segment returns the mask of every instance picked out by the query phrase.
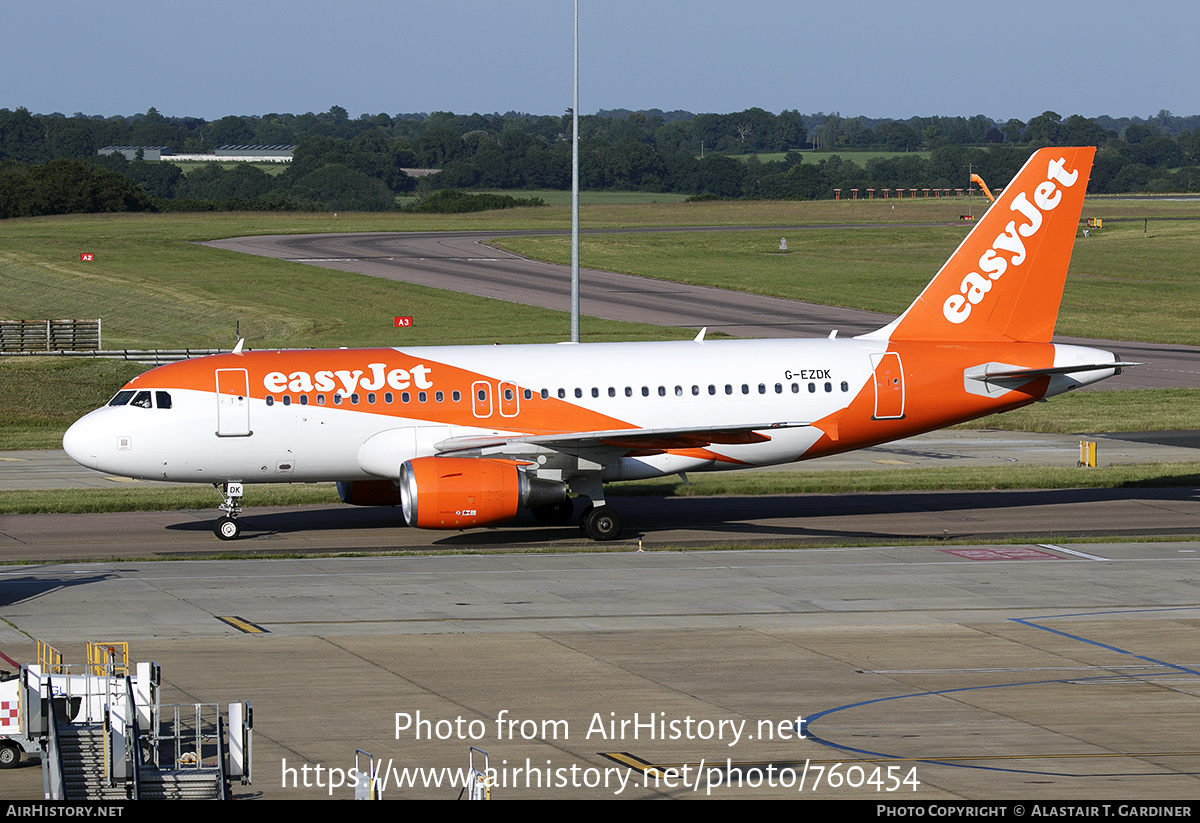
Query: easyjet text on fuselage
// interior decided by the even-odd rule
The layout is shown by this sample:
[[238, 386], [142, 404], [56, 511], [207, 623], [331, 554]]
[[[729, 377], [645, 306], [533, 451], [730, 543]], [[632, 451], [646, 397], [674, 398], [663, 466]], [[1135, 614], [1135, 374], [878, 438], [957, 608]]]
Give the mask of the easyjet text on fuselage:
[[285, 374], [280, 371], [268, 372], [263, 379], [263, 385], [267, 392], [278, 393], [287, 391], [302, 393], [314, 391], [323, 392], [337, 391], [344, 395], [353, 394], [356, 390], [377, 391], [386, 386], [396, 390], [405, 390], [414, 385], [419, 389], [430, 389], [434, 383], [429, 379], [432, 369], [419, 363], [409, 368], [392, 368], [386, 363], [370, 363], [363, 369], [318, 370], [314, 373], [300, 370]]

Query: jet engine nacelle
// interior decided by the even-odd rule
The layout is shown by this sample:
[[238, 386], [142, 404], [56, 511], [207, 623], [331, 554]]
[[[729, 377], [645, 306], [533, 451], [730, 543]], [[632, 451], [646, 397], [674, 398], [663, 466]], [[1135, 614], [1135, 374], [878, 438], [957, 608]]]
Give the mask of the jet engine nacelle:
[[515, 461], [491, 459], [442, 457], [421, 457], [402, 463], [400, 475], [400, 489], [404, 518], [410, 526], [433, 529], [461, 529], [505, 521], [514, 517], [518, 509], [559, 503], [567, 497], [566, 485], [561, 482], [537, 478], [521, 470]]
[[395, 482], [391, 480], [359, 480], [357, 481], [338, 481], [337, 486], [337, 492], [342, 502], [347, 504], [365, 506], [394, 506], [402, 504], [400, 491]]

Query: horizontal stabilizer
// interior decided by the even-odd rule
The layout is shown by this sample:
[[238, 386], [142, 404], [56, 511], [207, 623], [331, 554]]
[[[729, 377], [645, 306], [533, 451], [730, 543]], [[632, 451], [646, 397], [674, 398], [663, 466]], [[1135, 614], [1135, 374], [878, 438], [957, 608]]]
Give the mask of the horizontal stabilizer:
[[1109, 362], [1086, 364], [1076, 364], [1056, 367], [1024, 369], [1000, 367], [996, 364], [989, 364], [985, 367], [966, 371], [965, 377], [974, 380], [1025, 380], [1038, 377], [1108, 369], [1116, 369], [1119, 374], [1122, 368], [1143, 365], [1138, 362], [1109, 361]]

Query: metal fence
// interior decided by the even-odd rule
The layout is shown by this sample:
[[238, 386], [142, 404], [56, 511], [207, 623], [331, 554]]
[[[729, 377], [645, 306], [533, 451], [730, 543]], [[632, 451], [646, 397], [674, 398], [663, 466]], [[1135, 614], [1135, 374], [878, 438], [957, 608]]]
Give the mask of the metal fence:
[[12, 353], [58, 351], [90, 351], [99, 350], [101, 346], [101, 319], [60, 319], [56, 320], [0, 320], [0, 352]]

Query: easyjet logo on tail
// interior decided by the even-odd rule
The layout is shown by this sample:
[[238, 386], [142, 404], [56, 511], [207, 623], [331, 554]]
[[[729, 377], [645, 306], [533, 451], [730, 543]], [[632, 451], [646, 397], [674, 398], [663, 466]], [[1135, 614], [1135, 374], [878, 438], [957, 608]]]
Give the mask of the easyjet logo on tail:
[[[1011, 266], [1020, 266], [1026, 259], [1025, 239], [1033, 237], [1043, 225], [1044, 215], [1057, 207], [1063, 197], [1059, 186], [1065, 189], [1074, 186], [1079, 178], [1078, 170], [1066, 171], [1064, 158], [1049, 161], [1045, 180], [1033, 188], [1032, 203], [1024, 190], [1013, 199], [1010, 210], [1019, 213], [1023, 219], [1019, 226], [1017, 220], [1009, 221], [1005, 230], [995, 238], [990, 248], [985, 251], [978, 261], [979, 272], [972, 271], [962, 279], [959, 292], [948, 296], [943, 305], [943, 314], [950, 323], [960, 324], [970, 316], [973, 307], [981, 303], [992, 289], [994, 281], [999, 280]], [[1011, 255], [1006, 258], [1001, 253]]]

